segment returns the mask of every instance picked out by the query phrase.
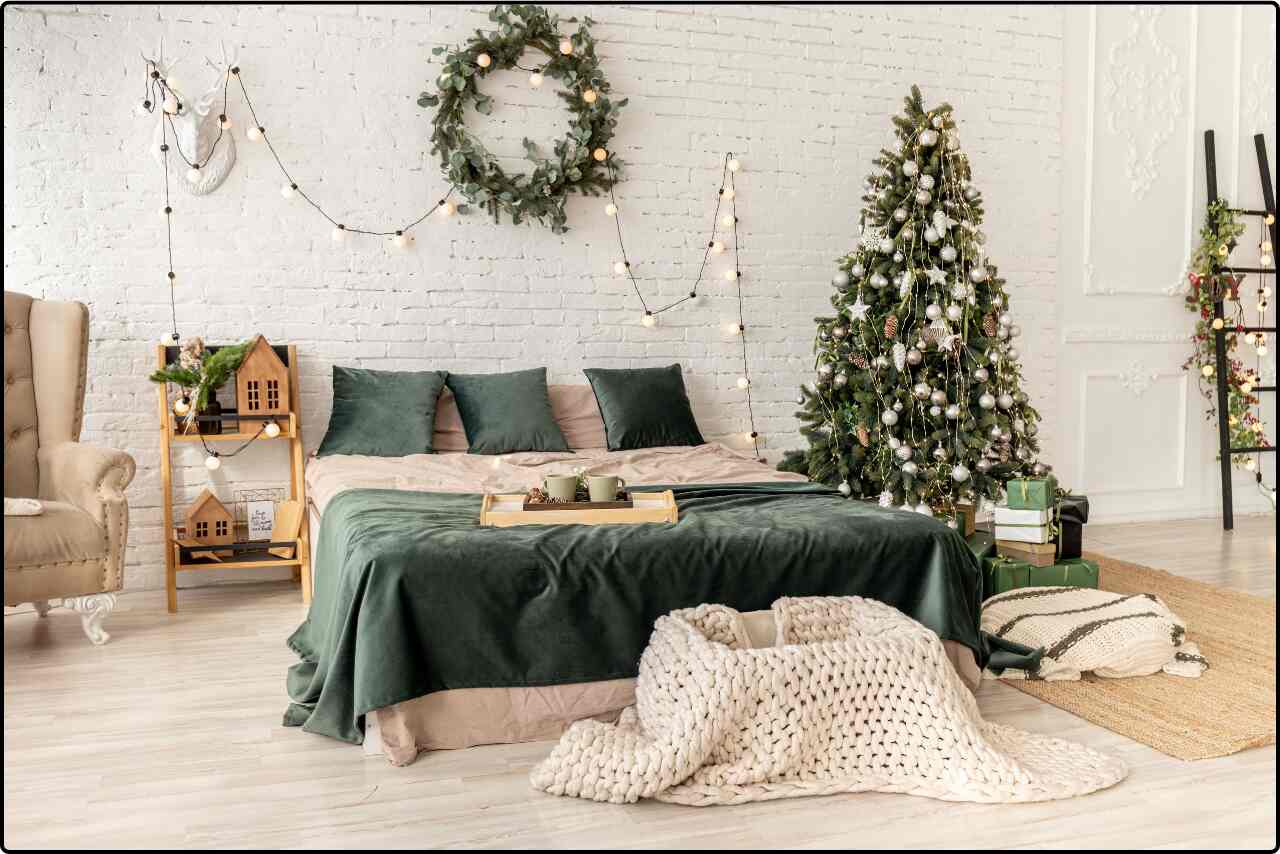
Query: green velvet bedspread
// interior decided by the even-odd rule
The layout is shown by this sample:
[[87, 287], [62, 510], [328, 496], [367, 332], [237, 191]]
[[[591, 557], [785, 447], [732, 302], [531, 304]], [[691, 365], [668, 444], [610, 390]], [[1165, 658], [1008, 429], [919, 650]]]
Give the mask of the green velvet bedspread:
[[[982, 586], [980, 566], [958, 533], [927, 517], [849, 500], [820, 485], [786, 483], [658, 487], [675, 489], [680, 515], [678, 523], [625, 526], [478, 526], [481, 495], [352, 489], [329, 502], [315, 553], [315, 595], [307, 618], [288, 641], [303, 660], [289, 669], [287, 724], [352, 742], [363, 740], [363, 713], [439, 690], [473, 687], [536, 686], [633, 677], [656, 618], [674, 609], [717, 602], [743, 611], [766, 609], [781, 595], [861, 595], [887, 602], [947, 638], [971, 647], [982, 664], [992, 654], [978, 629]], [[1018, 651], [1000, 651], [1011, 664]]]

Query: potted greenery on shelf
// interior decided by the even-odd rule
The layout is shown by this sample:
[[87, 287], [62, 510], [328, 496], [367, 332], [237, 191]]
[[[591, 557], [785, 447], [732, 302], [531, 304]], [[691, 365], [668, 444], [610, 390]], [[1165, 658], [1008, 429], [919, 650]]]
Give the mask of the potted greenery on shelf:
[[230, 379], [245, 357], [252, 344], [252, 340], [211, 350], [206, 349], [201, 338], [195, 337], [183, 343], [180, 349], [178, 361], [152, 373], [149, 380], [156, 383], [172, 383], [182, 389], [182, 395], [174, 403], [174, 414], [184, 419], [184, 429], [189, 431], [192, 424], [196, 423], [198, 432], [204, 434], [221, 434], [220, 422], [194, 422], [196, 415], [216, 415], [221, 413], [221, 407], [213, 394]]

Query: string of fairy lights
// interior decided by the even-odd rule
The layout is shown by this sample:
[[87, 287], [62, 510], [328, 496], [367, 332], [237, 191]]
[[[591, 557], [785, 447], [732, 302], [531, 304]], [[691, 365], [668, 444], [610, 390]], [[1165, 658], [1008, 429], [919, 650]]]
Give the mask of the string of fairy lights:
[[[658, 316], [687, 302], [696, 301], [699, 297], [698, 289], [705, 277], [712, 256], [722, 256], [732, 249], [732, 263], [723, 270], [723, 280], [736, 286], [737, 321], [726, 326], [726, 331], [740, 339], [742, 355], [742, 375], [737, 378], [737, 387], [744, 392], [749, 427], [744, 436], [758, 455], [760, 438], [755, 424], [748, 356], [741, 268], [739, 256], [740, 243], [739, 220], [736, 209], [737, 194], [734, 176], [741, 170], [741, 161], [728, 151], [725, 157], [710, 231], [696, 279], [687, 294], [660, 308], [651, 309], [642, 292], [626, 249], [621, 222], [621, 214], [613, 189], [615, 183], [612, 162], [607, 162], [610, 174], [609, 201], [605, 208], [605, 214], [614, 220], [620, 255], [614, 266], [615, 274], [625, 276], [632, 285], [643, 311], [641, 324], [649, 329], [656, 325]], [[717, 238], [719, 228], [732, 234], [732, 246]], [[730, 210], [722, 216], [721, 209], [727, 203]]]
[[[157, 60], [146, 59], [145, 95], [136, 112], [147, 116], [159, 109], [162, 115], [161, 156], [163, 180], [165, 231], [172, 330], [162, 342], [175, 347], [180, 341], [176, 304], [177, 279], [173, 253], [173, 208], [169, 154], [174, 149], [187, 168], [185, 178], [194, 185], [203, 178], [202, 170], [213, 158], [226, 133], [231, 132], [234, 124], [228, 112], [228, 88], [234, 78], [253, 122], [244, 133], [249, 142], [265, 144], [284, 180], [279, 193], [285, 200], [301, 198], [331, 225], [331, 240], [342, 244], [350, 234], [387, 238], [398, 250], [410, 245], [412, 231], [434, 216], [445, 220], [457, 213], [454, 184], [429, 208], [403, 225], [368, 227], [352, 225], [334, 216], [304, 189], [284, 161], [255, 108], [238, 64], [225, 69], [218, 133], [204, 157], [182, 151], [174, 121], [186, 108], [179, 88], [162, 69]], [[725, 281], [736, 285], [737, 321], [725, 329], [741, 340], [742, 372], [736, 386], [744, 392], [749, 430], [743, 435], [758, 455], [760, 438], [755, 424], [747, 350], [742, 279], [738, 252], [740, 243], [734, 178], [742, 164], [730, 151], [725, 158], [711, 229], [696, 280], [687, 295], [660, 307], [651, 309], [640, 287], [625, 248], [618, 203], [614, 194], [615, 174], [608, 152], [598, 147], [592, 156], [607, 163], [610, 175], [609, 198], [605, 211], [614, 221], [621, 259], [614, 264], [615, 273], [627, 276], [641, 304], [643, 327], [654, 328], [658, 316], [687, 302], [695, 302], [712, 257], [724, 255], [730, 248], [718, 236], [717, 225], [732, 235], [732, 264], [722, 272]], [[261, 436], [278, 437], [281, 428], [270, 420], [239, 448], [229, 452], [212, 449], [200, 439], [207, 454], [206, 465], [211, 471], [221, 467], [221, 458], [236, 456]], [[188, 415], [192, 403], [185, 395], [174, 402], [175, 415]], [[535, 69], [528, 82], [535, 88], [542, 84], [542, 75]], [[725, 202], [731, 207], [727, 214], [720, 213]]]

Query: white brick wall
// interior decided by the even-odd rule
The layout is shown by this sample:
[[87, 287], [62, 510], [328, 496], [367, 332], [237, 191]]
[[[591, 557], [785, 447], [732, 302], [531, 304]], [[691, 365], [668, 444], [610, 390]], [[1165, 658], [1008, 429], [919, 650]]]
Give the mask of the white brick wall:
[[[617, 94], [631, 97], [613, 146], [631, 165], [618, 193], [630, 250], [647, 296], [656, 302], [685, 293], [701, 259], [724, 150], [739, 152], [742, 261], [758, 426], [771, 456], [799, 443], [792, 415], [797, 386], [810, 375], [813, 316], [826, 311], [833, 261], [854, 244], [861, 183], [911, 82], [920, 83], [929, 102], [951, 101], [986, 199], [991, 252], [1013, 285], [1013, 311], [1026, 330], [1025, 367], [1053, 448], [1056, 392], [1053, 358], [1059, 206], [1062, 12], [1046, 7], [581, 7], [559, 11], [592, 15], [606, 72]], [[156, 120], [131, 113], [142, 87], [140, 53], [165, 38], [167, 53], [187, 56], [178, 76], [201, 83], [211, 74], [202, 61], [234, 48], [261, 118], [296, 177], [336, 216], [351, 224], [408, 221], [442, 193], [442, 177], [428, 150], [430, 113], [413, 102], [436, 73], [429, 50], [487, 25], [487, 7], [49, 7], [4, 7], [5, 140], [4, 287], [43, 297], [86, 301], [93, 317], [85, 440], [127, 449], [140, 463], [131, 500], [129, 588], [162, 584], [155, 391], [145, 378], [168, 317], [159, 170], [146, 149]], [[181, 332], [224, 342], [258, 332], [300, 348], [307, 444], [318, 445], [329, 413], [328, 374], [333, 363], [389, 369], [504, 370], [546, 364], [553, 382], [581, 382], [581, 367], [684, 363], [700, 424], [709, 436], [745, 430], [736, 341], [721, 331], [736, 313], [714, 262], [702, 305], [666, 314], [655, 330], [640, 327], [638, 300], [611, 270], [618, 251], [600, 199], [573, 200], [567, 236], [472, 216], [419, 229], [416, 247], [403, 254], [370, 237], [333, 246], [327, 224], [300, 200], [285, 202], [269, 152], [240, 137], [237, 167], [219, 191], [196, 200], [178, 189], [174, 235]], [[515, 74], [489, 87], [500, 92], [495, 115], [475, 127], [497, 153], [516, 153], [522, 135], [551, 142], [564, 119], [549, 85], [536, 94]], [[211, 480], [219, 490], [284, 483], [283, 451], [255, 446], [211, 478], [193, 448], [178, 456], [178, 480], [190, 495]], [[234, 93], [229, 110], [242, 134], [248, 113]]]

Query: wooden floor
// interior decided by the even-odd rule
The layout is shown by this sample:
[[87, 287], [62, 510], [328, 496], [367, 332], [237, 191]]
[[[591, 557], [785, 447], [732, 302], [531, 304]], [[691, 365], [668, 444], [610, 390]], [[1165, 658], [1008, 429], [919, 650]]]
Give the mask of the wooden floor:
[[[396, 769], [350, 745], [279, 726], [286, 703], [283, 673], [292, 660], [283, 640], [304, 615], [295, 586], [257, 584], [180, 592], [180, 613], [166, 615], [163, 592], [125, 595], [108, 625], [114, 639], [101, 649], [87, 644], [74, 615], [57, 609], [44, 621], [27, 612], [4, 618], [4, 847], [463, 847], [1274, 847], [1276, 842], [1276, 747], [1188, 764], [1111, 733], [999, 684], [985, 683], [978, 696], [985, 717], [1041, 733], [1053, 733], [1120, 755], [1132, 768], [1128, 779], [1110, 790], [1080, 799], [1044, 804], [992, 806], [947, 803], [903, 795], [864, 794], [701, 809], [651, 803], [622, 807], [555, 798], [529, 789], [527, 770], [550, 750], [547, 742], [424, 754], [410, 767]], [[1215, 520], [1086, 527], [1086, 548], [1231, 587], [1275, 596], [1275, 517], [1240, 518], [1236, 533], [1224, 536]]]

